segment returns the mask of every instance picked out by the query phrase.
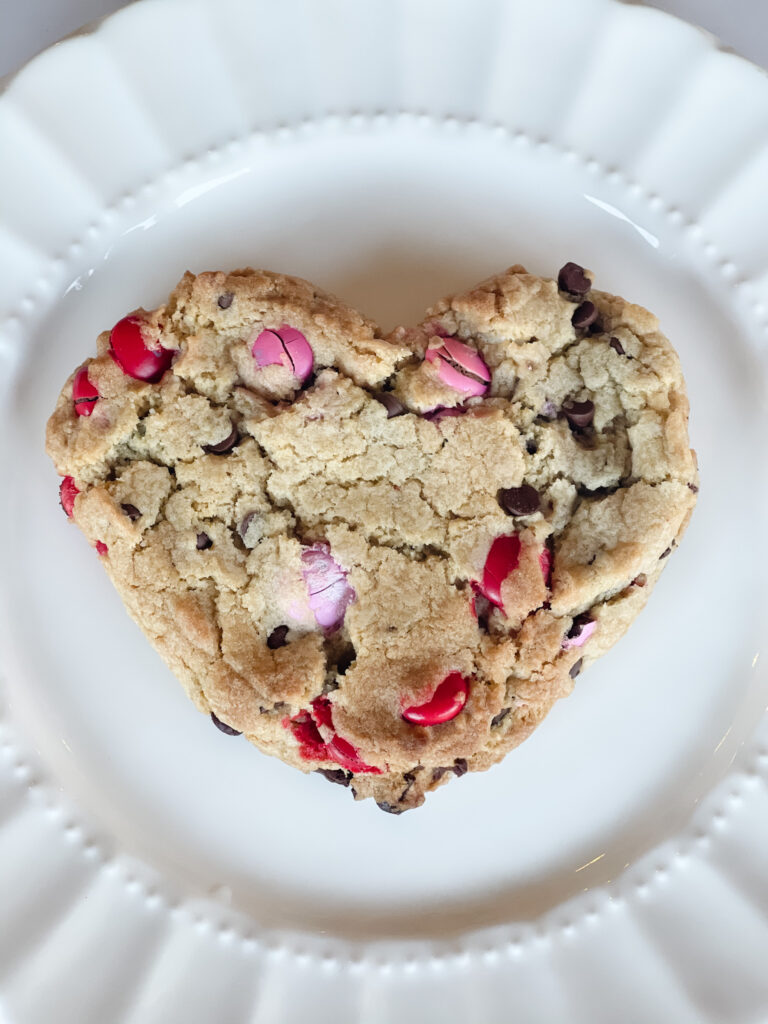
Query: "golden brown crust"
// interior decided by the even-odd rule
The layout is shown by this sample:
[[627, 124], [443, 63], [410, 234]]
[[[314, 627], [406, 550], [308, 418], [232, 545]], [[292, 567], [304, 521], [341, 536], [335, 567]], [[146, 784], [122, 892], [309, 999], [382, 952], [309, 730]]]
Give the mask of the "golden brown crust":
[[[101, 335], [87, 374], [100, 393], [89, 417], [75, 415], [69, 378], [48, 424], [47, 448], [60, 474], [75, 478], [74, 520], [92, 543], [106, 544], [105, 566], [131, 613], [200, 707], [301, 770], [328, 769], [395, 812], [420, 804], [426, 792], [467, 770], [485, 770], [525, 738], [572, 685], [579, 670], [614, 644], [641, 609], [694, 509], [698, 473], [687, 435], [688, 403], [677, 357], [650, 313], [617, 297], [591, 290], [601, 320], [595, 332], [576, 331], [571, 321], [576, 305], [556, 284], [515, 267], [437, 305], [418, 328], [398, 328], [388, 337], [352, 308], [303, 280], [263, 271], [186, 275], [163, 308], [139, 314], [158, 332], [163, 347], [180, 353], [159, 384], [134, 380], [111, 358], [109, 333]], [[339, 630], [321, 629], [310, 604], [302, 556], [316, 542], [326, 543], [355, 593]], [[333, 728], [377, 774], [342, 770], [332, 757], [307, 758], [292, 726], [323, 694], [333, 710]], [[479, 353], [493, 376], [487, 396], [469, 398], [448, 384], [426, 352], [447, 336], [461, 339]], [[261, 329], [280, 330], [285, 323], [302, 332], [312, 348], [316, 375], [301, 390], [288, 367], [256, 365], [250, 349]], [[471, 681], [464, 711], [442, 725], [418, 726], [403, 719], [403, 709], [426, 702], [439, 682], [453, 672]], [[515, 533], [520, 539], [519, 567], [500, 584], [502, 610], [472, 602], [494, 539]], [[511, 516], [500, 504], [499, 491], [526, 483], [539, 492], [539, 512]], [[569, 401], [594, 403], [594, 420], [582, 430], [562, 414]], [[375, 395], [385, 386], [409, 411], [392, 419]], [[228, 454], [205, 453], [235, 429], [239, 441]], [[584, 612], [593, 631], [582, 647], [568, 641], [577, 632]], [[462, 416], [425, 419], [431, 409], [461, 406]], [[545, 579], [547, 550], [554, 551], [550, 587]], [[284, 646], [273, 642], [285, 626]]]

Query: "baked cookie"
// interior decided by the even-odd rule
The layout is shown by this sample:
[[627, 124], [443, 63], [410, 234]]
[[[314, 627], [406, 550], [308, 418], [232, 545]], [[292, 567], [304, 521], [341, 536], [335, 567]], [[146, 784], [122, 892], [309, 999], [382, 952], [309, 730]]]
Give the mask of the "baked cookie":
[[426, 792], [467, 771], [485, 770], [531, 733], [583, 669], [617, 641], [643, 606], [691, 516], [698, 490], [696, 464], [687, 436], [688, 404], [677, 356], [647, 310], [593, 289], [590, 273], [567, 263], [557, 281], [531, 276], [519, 265], [435, 306], [418, 327], [399, 327], [388, 336], [354, 309], [303, 280], [255, 269], [185, 276], [163, 308], [136, 311], [98, 338], [98, 353], [68, 379], [48, 424], [47, 448], [62, 479], [61, 505], [95, 547], [128, 609], [201, 710], [226, 734], [243, 734], [259, 748], [304, 771], [316, 771], [394, 814], [422, 804]]

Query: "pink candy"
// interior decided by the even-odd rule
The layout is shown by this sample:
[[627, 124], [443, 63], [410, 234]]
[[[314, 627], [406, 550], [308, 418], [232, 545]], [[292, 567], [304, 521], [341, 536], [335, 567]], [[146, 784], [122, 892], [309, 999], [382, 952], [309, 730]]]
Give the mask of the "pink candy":
[[539, 554], [539, 562], [544, 579], [545, 585], [549, 588], [551, 584], [551, 580], [553, 560], [552, 554], [549, 548], [545, 546]]
[[[574, 636], [568, 636], [562, 640], [561, 646], [563, 650], [569, 650], [583, 646], [596, 630], [598, 624], [593, 620], [589, 620], [581, 625], [578, 633]], [[578, 625], [575, 620], [574, 625]]]
[[312, 349], [305, 337], [300, 331], [284, 324], [278, 331], [264, 330], [259, 334], [252, 346], [252, 353], [258, 366], [281, 365], [290, 370], [302, 382], [308, 378], [312, 372], [314, 364], [314, 358]]
[[485, 394], [491, 379], [490, 371], [480, 355], [469, 346], [452, 337], [443, 337], [441, 346], [426, 349], [425, 360], [436, 364], [440, 380], [451, 388], [469, 396], [480, 396]]
[[469, 688], [469, 682], [458, 672], [452, 672], [438, 686], [430, 699], [423, 704], [409, 707], [403, 711], [402, 718], [412, 724], [424, 726], [431, 726], [448, 722], [457, 716], [463, 709], [466, 704]]
[[175, 352], [164, 348], [159, 343], [159, 339], [150, 337], [148, 331], [148, 325], [140, 317], [130, 316], [119, 321], [112, 330], [110, 340], [113, 357], [126, 374], [134, 378], [153, 383], [158, 382], [171, 364]]
[[309, 605], [319, 626], [329, 632], [338, 629], [343, 622], [346, 608], [356, 597], [355, 590], [347, 583], [347, 574], [330, 554], [330, 546], [325, 542], [318, 542], [301, 552], [302, 574], [306, 583], [309, 597]]
[[439, 407], [424, 414], [424, 419], [431, 421], [437, 425], [445, 418], [459, 417], [465, 414], [467, 410], [461, 407], [447, 408]]

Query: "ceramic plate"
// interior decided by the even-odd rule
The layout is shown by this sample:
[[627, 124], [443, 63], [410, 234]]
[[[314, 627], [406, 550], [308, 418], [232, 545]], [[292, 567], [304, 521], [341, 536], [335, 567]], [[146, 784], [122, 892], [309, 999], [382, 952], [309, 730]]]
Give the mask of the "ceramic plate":
[[[750, 1022], [768, 1019], [768, 749], [765, 570], [768, 314], [768, 88], [764, 75], [687, 25], [652, 10], [605, 0], [280, 0], [144, 0], [36, 59], [11, 81], [0, 101], [0, 508], [2, 620], [0, 754], [0, 1020], [14, 1024], [197, 1024], [389, 1022]], [[43, 451], [44, 425], [64, 377], [126, 310], [159, 303], [184, 271], [258, 265], [309, 277], [389, 326], [416, 319], [430, 302], [517, 261], [550, 276], [568, 259], [594, 269], [599, 286], [653, 308], [682, 357], [703, 484], [692, 525], [647, 608], [622, 643], [588, 672], [530, 740], [486, 775], [470, 775], [431, 796], [424, 808], [395, 819], [220, 733], [192, 705], [125, 613], [88, 544], [58, 509], [57, 478]]]

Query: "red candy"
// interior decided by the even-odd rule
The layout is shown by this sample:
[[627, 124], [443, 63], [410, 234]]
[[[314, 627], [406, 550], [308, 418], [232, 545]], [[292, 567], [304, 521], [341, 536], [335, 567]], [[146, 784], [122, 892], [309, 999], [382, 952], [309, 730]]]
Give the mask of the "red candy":
[[312, 710], [312, 716], [318, 726], [325, 726], [333, 730], [331, 706], [329, 699], [322, 695], [311, 702]]
[[71, 476], [65, 476], [62, 480], [60, 486], [60, 502], [61, 506], [68, 518], [72, 518], [75, 498], [80, 492]]
[[97, 541], [95, 546], [98, 554], [103, 557], [108, 553], [108, 546], [101, 541]]
[[[301, 711], [298, 715], [283, 720], [283, 726], [290, 728], [299, 745], [300, 756], [305, 759], [320, 761], [329, 760], [334, 761], [346, 770], [356, 773], [382, 774], [382, 769], [368, 765], [359, 758], [357, 750], [352, 744], [335, 734], [333, 728], [331, 703], [327, 697], [321, 696], [312, 701], [311, 711]], [[323, 737], [323, 732], [329, 736], [327, 743]]]
[[90, 416], [93, 410], [94, 405], [100, 396], [98, 390], [89, 379], [87, 367], [83, 366], [78, 370], [73, 381], [72, 394], [76, 415], [81, 416]]
[[490, 602], [504, 612], [501, 594], [501, 586], [508, 576], [518, 567], [521, 548], [521, 543], [517, 534], [497, 537], [492, 544], [485, 563], [482, 581], [475, 584], [475, 588]]
[[430, 699], [424, 704], [407, 708], [403, 713], [402, 717], [412, 724], [424, 726], [431, 726], [447, 722], [455, 718], [463, 709], [468, 698], [469, 682], [458, 672], [453, 672], [441, 682]]
[[338, 763], [343, 768], [354, 773], [382, 774], [382, 769], [365, 764], [359, 757], [356, 748], [350, 743], [337, 735], [334, 735], [327, 745], [328, 758]]
[[131, 377], [153, 383], [158, 381], [170, 366], [175, 353], [160, 346], [157, 338], [151, 346], [144, 320], [134, 316], [129, 316], [119, 321], [112, 330], [110, 339], [113, 356], [125, 373]]
[[283, 725], [290, 728], [293, 735], [299, 744], [301, 757], [307, 760], [328, 760], [326, 746], [316, 725], [310, 716], [309, 712], [303, 711], [292, 719], [283, 719]]

